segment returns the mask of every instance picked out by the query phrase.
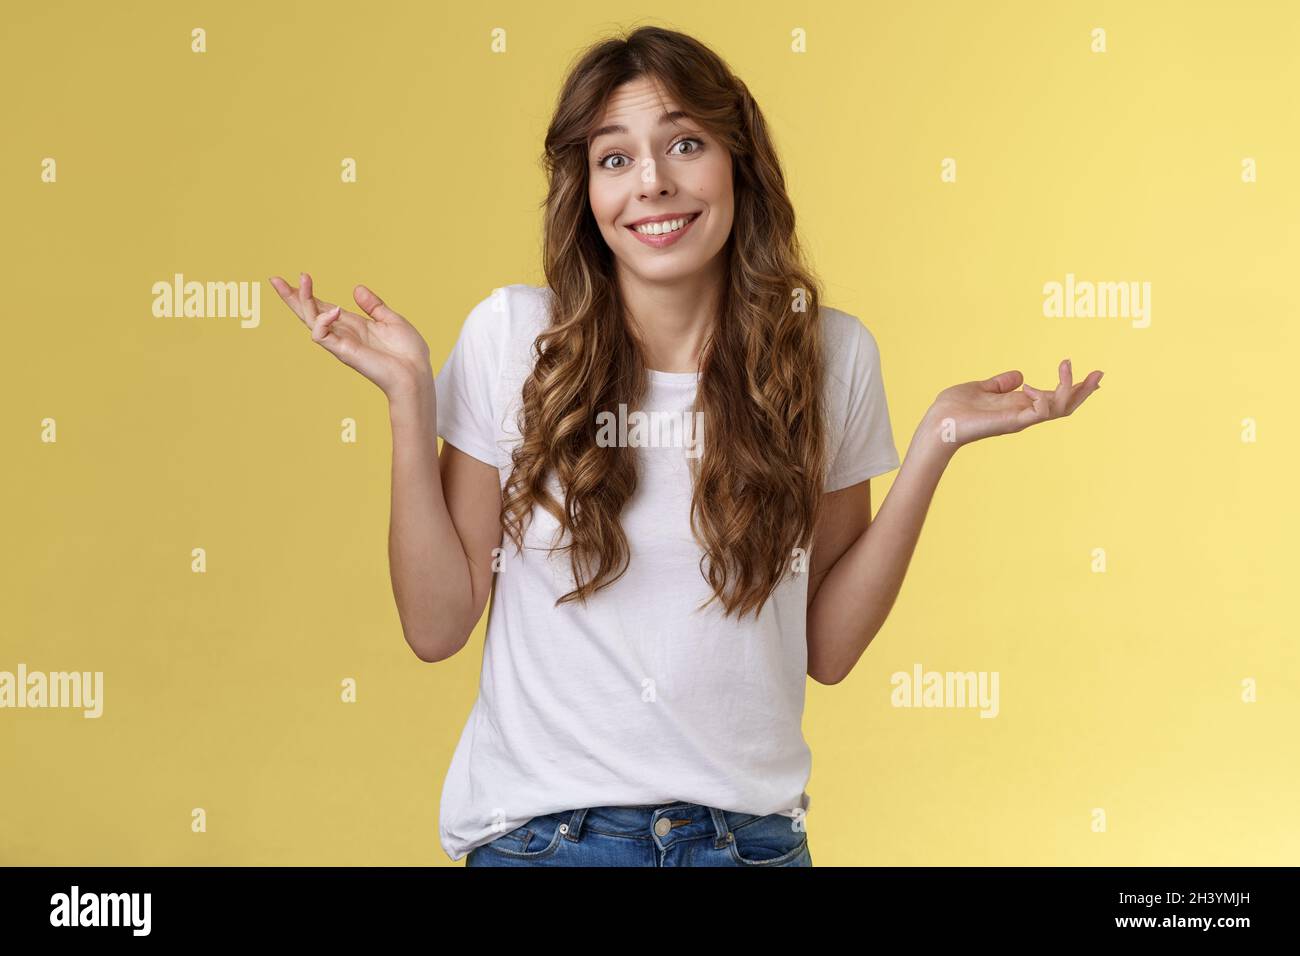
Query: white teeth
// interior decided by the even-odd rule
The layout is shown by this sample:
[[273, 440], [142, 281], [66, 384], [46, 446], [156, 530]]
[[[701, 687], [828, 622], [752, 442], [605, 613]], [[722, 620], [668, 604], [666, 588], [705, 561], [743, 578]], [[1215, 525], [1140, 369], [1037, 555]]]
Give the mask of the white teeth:
[[676, 231], [684, 227], [694, 216], [661, 222], [638, 225], [633, 227], [638, 232], [647, 235], [662, 235]]

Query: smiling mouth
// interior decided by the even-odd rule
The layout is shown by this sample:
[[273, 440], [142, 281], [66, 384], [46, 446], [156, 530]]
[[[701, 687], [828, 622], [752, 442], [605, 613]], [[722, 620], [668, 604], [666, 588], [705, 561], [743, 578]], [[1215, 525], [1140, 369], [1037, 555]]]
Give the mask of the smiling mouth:
[[700, 214], [696, 212], [675, 220], [665, 221], [630, 226], [626, 227], [643, 235], [666, 235], [682, 229]]
[[652, 245], [664, 245], [675, 241], [683, 235], [701, 214], [697, 212], [674, 220], [625, 227], [643, 242]]

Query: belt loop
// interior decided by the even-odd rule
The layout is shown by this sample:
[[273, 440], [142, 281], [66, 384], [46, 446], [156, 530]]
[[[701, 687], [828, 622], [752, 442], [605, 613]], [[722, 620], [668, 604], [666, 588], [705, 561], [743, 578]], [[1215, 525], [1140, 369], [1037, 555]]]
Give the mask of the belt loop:
[[714, 824], [716, 837], [714, 848], [720, 849], [725, 847], [734, 840], [723, 811], [715, 807], [708, 807]]
[[587, 812], [587, 808], [578, 808], [573, 811], [567, 824], [568, 828], [564, 834], [565, 838], [573, 842], [578, 842], [580, 838], [581, 827]]

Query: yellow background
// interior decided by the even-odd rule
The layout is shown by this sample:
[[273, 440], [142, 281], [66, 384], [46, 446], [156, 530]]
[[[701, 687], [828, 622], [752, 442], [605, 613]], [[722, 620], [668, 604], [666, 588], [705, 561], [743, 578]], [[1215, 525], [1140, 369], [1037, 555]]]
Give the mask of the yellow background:
[[[404, 644], [387, 576], [390, 438], [383, 394], [312, 342], [264, 279], [311, 271], [321, 297], [342, 302], [363, 281], [422, 329], [440, 368], [470, 307], [501, 284], [540, 281], [541, 142], [564, 70], [578, 50], [614, 29], [649, 22], [685, 30], [714, 47], [750, 86], [773, 128], [804, 235], [833, 305], [857, 315], [877, 335], [899, 454], [936, 392], [1017, 367], [1033, 386], [1052, 388], [1059, 359], [1106, 372], [1101, 388], [1073, 417], [963, 448], [942, 481], [894, 612], [852, 674], [837, 687], [810, 683], [805, 729], [815, 756], [808, 827], [814, 864], [1296, 864], [1300, 859], [1295, 563], [1297, 264], [1300, 259], [1300, 8], [1288, 3], [746, 3], [46, 3], [9, 10], [0, 45], [5, 111], [0, 183], [4, 214], [4, 590], [0, 669], [104, 671], [104, 716], [89, 721], [73, 710], [0, 710], [0, 862], [8, 864], [447, 864], [435, 828], [442, 780], [477, 689], [483, 630], [450, 662], [423, 665]], [[924, 669], [1000, 672], [1001, 714], [891, 708], [889, 676]], [[193, 281], [262, 281], [259, 328], [228, 318], [153, 318], [151, 285], [178, 272]], [[1115, 318], [1045, 319], [1042, 286], [1073, 272], [1079, 280], [1152, 282], [1151, 327]], [[342, 158], [357, 159], [359, 182], [340, 183]], [[340, 681], [357, 679], [358, 703], [340, 703]], [[359, 442], [340, 442], [340, 421], [357, 419]], [[57, 159], [58, 183], [40, 182], [42, 158]], [[207, 53], [191, 53], [191, 28], [207, 29]], [[957, 183], [939, 181], [943, 157], [957, 159]], [[57, 419], [57, 444], [39, 441], [43, 418]], [[1257, 159], [1258, 183], [1241, 182], [1242, 158]], [[207, 549], [207, 573], [190, 572], [193, 547]], [[507, 53], [490, 52], [492, 28], [507, 30]], [[1108, 52], [1090, 52], [1092, 28], [1106, 29]], [[207, 810], [207, 833], [191, 833], [192, 808]], [[790, 52], [792, 29], [807, 30], [807, 53]], [[1093, 548], [1106, 549], [1107, 573], [1091, 571]], [[1243, 679], [1257, 681], [1258, 702], [1241, 701]], [[1241, 441], [1245, 418], [1257, 421], [1258, 441]], [[1093, 808], [1105, 809], [1107, 832], [1092, 831]], [[877, 507], [894, 474], [874, 482]]]

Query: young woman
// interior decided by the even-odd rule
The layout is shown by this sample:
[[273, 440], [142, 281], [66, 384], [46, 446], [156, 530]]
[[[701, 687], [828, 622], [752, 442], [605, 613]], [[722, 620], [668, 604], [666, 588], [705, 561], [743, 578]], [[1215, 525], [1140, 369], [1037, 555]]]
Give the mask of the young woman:
[[546, 140], [545, 286], [508, 285], [475, 306], [436, 379], [422, 336], [364, 285], [353, 291], [363, 317], [317, 298], [305, 273], [296, 290], [277, 277], [270, 281], [322, 346], [386, 392], [394, 434], [390, 574], [406, 641], [423, 661], [442, 661], [462, 649], [492, 595], [479, 691], [452, 760], [442, 796], [440, 838], [447, 855], [471, 865], [810, 866], [805, 817], [812, 758], [801, 731], [806, 676], [833, 685], [849, 673], [893, 607], [937, 482], [958, 446], [1069, 414], [1097, 387], [1100, 371], [1074, 385], [1067, 360], [1055, 391], [1033, 390], [1015, 370], [942, 390], [916, 430], [890, 493], [871, 522], [870, 478], [898, 467], [875, 337], [854, 317], [825, 305], [797, 245], [794, 214], [764, 118], [745, 86], [706, 46], [677, 32], [646, 27], [586, 51], [566, 79]]

